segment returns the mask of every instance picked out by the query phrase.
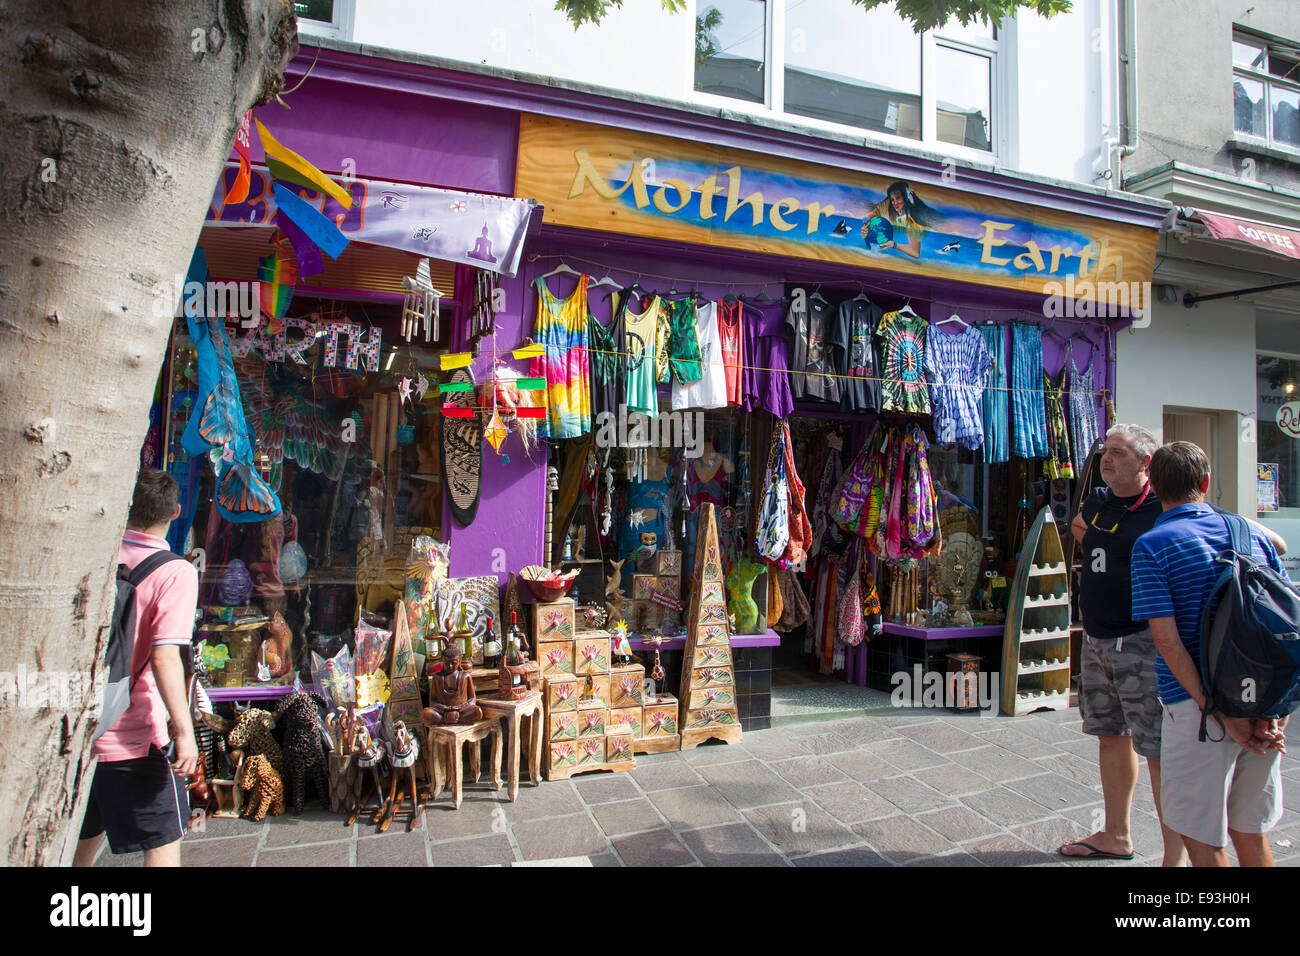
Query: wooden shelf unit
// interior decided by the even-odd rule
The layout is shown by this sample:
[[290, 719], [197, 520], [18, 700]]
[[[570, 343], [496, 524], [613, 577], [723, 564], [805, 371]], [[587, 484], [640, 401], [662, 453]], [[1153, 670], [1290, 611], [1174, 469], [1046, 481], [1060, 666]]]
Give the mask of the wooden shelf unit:
[[1061, 710], [1068, 708], [1070, 685], [1070, 610], [1069, 569], [1064, 556], [1061, 539], [1050, 509], [1046, 506], [1038, 515], [1025, 541], [1012, 586], [1004, 634], [1001, 701], [1003, 713], [1017, 716], [1043, 709]]

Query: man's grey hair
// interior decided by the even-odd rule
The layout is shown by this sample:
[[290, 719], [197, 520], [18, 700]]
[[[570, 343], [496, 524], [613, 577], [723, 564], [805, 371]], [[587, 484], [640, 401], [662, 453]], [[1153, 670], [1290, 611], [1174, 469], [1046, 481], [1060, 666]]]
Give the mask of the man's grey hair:
[[1153, 455], [1160, 446], [1160, 443], [1152, 433], [1143, 427], [1133, 424], [1116, 424], [1106, 431], [1106, 439], [1118, 434], [1127, 441], [1137, 457], [1142, 458]]

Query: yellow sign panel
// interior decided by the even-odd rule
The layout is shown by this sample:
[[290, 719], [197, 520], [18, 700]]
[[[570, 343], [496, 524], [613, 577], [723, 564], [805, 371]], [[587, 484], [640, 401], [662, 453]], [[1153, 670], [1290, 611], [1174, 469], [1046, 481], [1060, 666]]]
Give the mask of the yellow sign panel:
[[1054, 295], [1071, 302], [1068, 314], [1089, 318], [1107, 305], [1147, 306], [1158, 230], [926, 185], [709, 145], [526, 114], [522, 115], [516, 193], [544, 203], [546, 223], [822, 261]]

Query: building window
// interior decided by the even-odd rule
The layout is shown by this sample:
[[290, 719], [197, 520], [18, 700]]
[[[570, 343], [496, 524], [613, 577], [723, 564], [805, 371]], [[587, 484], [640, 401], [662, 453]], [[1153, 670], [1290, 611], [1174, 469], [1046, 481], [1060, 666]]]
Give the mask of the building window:
[[1300, 149], [1300, 49], [1248, 34], [1237, 33], [1232, 41], [1234, 128], [1236, 132], [1256, 137], [1276, 145]]
[[1275, 510], [1261, 511], [1261, 514], [1275, 513], [1280, 517], [1300, 517], [1300, 422], [1293, 413], [1300, 402], [1300, 360], [1293, 356], [1262, 354], [1257, 354], [1258, 434], [1258, 462], [1260, 466], [1271, 465], [1276, 469], [1263, 469], [1276, 483], [1268, 489], [1261, 473], [1260, 500], [1259, 505], [1263, 510], [1270, 503], [1265, 500], [1271, 493]]
[[763, 105], [775, 113], [910, 139], [987, 152], [994, 151], [994, 107], [997, 91], [999, 38], [994, 28], [976, 22], [964, 28], [959, 24], [920, 36], [888, 5], [866, 11], [851, 0], [702, 0], [697, 9], [694, 87], [697, 92]]
[[766, 55], [768, 31], [767, 0], [709, 0], [708, 4], [701, 4], [696, 17], [695, 90], [761, 104], [766, 102]]
[[355, 0], [294, 0], [292, 5], [299, 22], [299, 31], [304, 34], [342, 39], [350, 39], [352, 34]]
[[787, 4], [784, 37], [784, 111], [790, 113], [919, 140], [921, 134], [921, 38], [887, 6], [865, 11], [845, 0], [807, 0]]

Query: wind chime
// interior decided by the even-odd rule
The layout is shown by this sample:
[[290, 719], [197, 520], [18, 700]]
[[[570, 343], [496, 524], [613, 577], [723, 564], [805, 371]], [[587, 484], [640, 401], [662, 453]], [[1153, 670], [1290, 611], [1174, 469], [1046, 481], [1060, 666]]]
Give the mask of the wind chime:
[[402, 284], [407, 291], [404, 298], [402, 314], [402, 334], [409, 343], [416, 335], [422, 323], [426, 344], [440, 336], [440, 300], [444, 294], [432, 285], [430, 259], [421, 258], [414, 277], [403, 277]]

